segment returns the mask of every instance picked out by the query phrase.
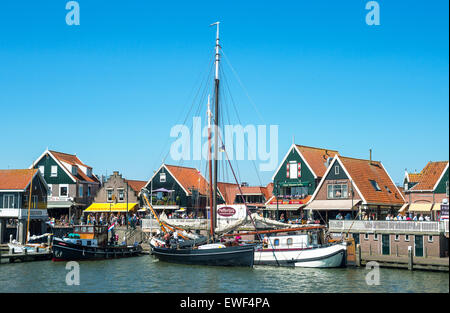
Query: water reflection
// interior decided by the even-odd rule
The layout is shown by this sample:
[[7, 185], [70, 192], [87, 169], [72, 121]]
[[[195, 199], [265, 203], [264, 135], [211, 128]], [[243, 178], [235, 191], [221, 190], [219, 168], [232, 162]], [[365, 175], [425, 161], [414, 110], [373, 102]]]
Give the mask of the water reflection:
[[257, 266], [253, 268], [235, 268], [192, 266], [172, 264], [158, 261], [149, 255], [135, 258], [100, 261], [80, 262], [80, 286], [67, 286], [65, 280], [68, 270], [65, 269], [66, 262], [54, 262], [48, 261], [27, 263], [5, 264], [0, 265], [0, 292], [201, 292], [210, 292], [239, 293], [247, 292], [308, 293], [312, 292], [329, 293], [387, 292], [391, 293], [406, 292], [449, 292], [449, 273], [413, 271], [399, 269], [380, 269], [380, 285], [368, 286], [364, 277], [370, 272], [364, 268], [328, 269], [288, 268]]

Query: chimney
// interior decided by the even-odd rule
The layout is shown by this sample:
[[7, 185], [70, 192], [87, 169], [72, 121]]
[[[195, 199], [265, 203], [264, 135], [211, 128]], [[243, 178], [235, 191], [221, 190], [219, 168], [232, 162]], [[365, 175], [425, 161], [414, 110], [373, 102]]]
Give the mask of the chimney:
[[370, 163], [368, 164], [372, 165], [372, 149], [369, 149], [370, 159]]
[[120, 175], [119, 174], [119, 172], [117, 171], [113, 171], [113, 175], [116, 176]]

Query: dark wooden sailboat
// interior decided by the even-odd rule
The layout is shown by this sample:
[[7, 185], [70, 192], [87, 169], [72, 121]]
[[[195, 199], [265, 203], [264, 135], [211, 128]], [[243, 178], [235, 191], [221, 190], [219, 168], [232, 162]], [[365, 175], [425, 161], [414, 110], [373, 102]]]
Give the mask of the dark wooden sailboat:
[[180, 245], [164, 246], [156, 246], [151, 244], [152, 254], [160, 260], [168, 262], [195, 265], [228, 266], [236, 266], [253, 267], [255, 250], [255, 245], [251, 244], [245, 244], [229, 246], [216, 241], [215, 232], [217, 217], [217, 190], [218, 168], [218, 131], [217, 131], [219, 120], [219, 47], [219, 21], [211, 25], [217, 25], [216, 45], [214, 90], [215, 96], [215, 111], [214, 124], [216, 128], [214, 142], [214, 177], [213, 170], [211, 152], [211, 113], [208, 99], [208, 120], [209, 170], [210, 214], [210, 243], [201, 245], [186, 245], [180, 248]]
[[137, 256], [141, 253], [142, 249], [141, 245], [131, 245], [131, 246], [108, 243], [108, 226], [92, 225], [76, 225], [74, 228], [74, 232], [63, 238], [54, 237], [52, 245], [52, 261], [71, 260], [93, 260], [115, 258]]

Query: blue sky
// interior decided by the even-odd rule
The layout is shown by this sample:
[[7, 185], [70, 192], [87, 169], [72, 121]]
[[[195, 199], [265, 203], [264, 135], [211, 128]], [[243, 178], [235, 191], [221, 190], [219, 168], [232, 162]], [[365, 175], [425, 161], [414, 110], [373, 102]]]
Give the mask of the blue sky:
[[[191, 104], [213, 53], [215, 32], [210, 23], [221, 20], [221, 46], [244, 86], [243, 90], [229, 71], [227, 77], [243, 124], [279, 125], [278, 156], [280, 162], [295, 137], [296, 144], [338, 149], [342, 155], [366, 159], [372, 147], [374, 160], [381, 160], [396, 183], [401, 182], [405, 169], [421, 170], [429, 160], [448, 160], [449, 142], [449, 37], [448, 1], [423, 1], [379, 0], [381, 26], [368, 26], [365, 22], [367, 0], [330, 1], [252, 1], [248, 0], [202, 1], [112, 1], [80, 0], [80, 26], [69, 26], [65, 24], [66, 0], [24, 1], [3, 0], [0, 5], [0, 129], [1, 139], [0, 168], [26, 168], [47, 148], [76, 154], [98, 174], [110, 174], [117, 169], [127, 178], [147, 180], [168, 152], [173, 138], [169, 137], [171, 127], [183, 120], [183, 113]], [[253, 184], [269, 183], [273, 172], [255, 172], [255, 168], [244, 161], [238, 164], [241, 179]], [[168, 158], [167, 163], [178, 164]]]

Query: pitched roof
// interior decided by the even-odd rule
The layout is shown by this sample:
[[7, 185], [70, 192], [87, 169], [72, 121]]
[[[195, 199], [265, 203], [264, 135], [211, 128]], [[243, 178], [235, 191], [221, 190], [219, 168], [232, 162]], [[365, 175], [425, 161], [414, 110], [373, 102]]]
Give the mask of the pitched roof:
[[273, 187], [273, 183], [270, 183], [266, 186], [241, 186], [239, 191], [239, 185], [232, 183], [228, 183], [218, 182], [218, 188], [221, 193], [225, 199], [225, 203], [230, 204], [235, 204], [236, 196], [241, 194], [241, 190], [243, 195], [264, 195], [266, 202], [272, 195]]
[[165, 166], [175, 178], [190, 195], [192, 193], [190, 189], [194, 188], [198, 190], [201, 195], [209, 195], [209, 186], [207, 181], [202, 175], [196, 168], [184, 167], [180, 166], [168, 165], [165, 164]]
[[125, 180], [128, 184], [130, 188], [134, 190], [137, 193], [135, 194], [139, 194], [139, 193], [144, 186], [145, 186], [147, 182], [145, 181], [135, 180], [131, 180], [125, 179]]
[[[400, 192], [395, 185], [380, 161], [373, 161], [339, 156], [338, 158], [341, 162], [353, 181], [367, 203], [386, 204], [403, 204], [404, 200]], [[375, 187], [377, 184], [380, 190], [376, 191]], [[371, 182], [372, 181], [376, 182], [376, 184]]]
[[321, 148], [311, 147], [300, 145], [296, 145], [297, 148], [303, 156], [305, 160], [311, 168], [317, 177], [322, 177], [327, 169], [326, 163], [329, 158], [334, 158], [335, 155], [339, 155], [339, 151]]
[[0, 170], [0, 190], [25, 190], [30, 182], [32, 177], [37, 173], [38, 169], [13, 169], [9, 170]]
[[422, 173], [408, 173], [408, 181], [411, 183], [415, 183], [419, 182], [420, 178]]
[[77, 176], [73, 174], [71, 168], [67, 168], [64, 164], [62, 164], [70, 174], [73, 177], [77, 180], [87, 181], [88, 182], [99, 183], [99, 181], [96, 176], [92, 173], [92, 177], [87, 176], [80, 168], [80, 166], [86, 167], [87, 168], [91, 169], [93, 168], [85, 164], [75, 155], [59, 152], [51, 150], [48, 150], [58, 161], [67, 163], [78, 168], [77, 172]]
[[444, 171], [447, 167], [449, 162], [447, 161], [440, 161], [434, 162], [430, 161], [420, 173], [420, 177], [417, 184], [412, 187], [409, 191], [416, 191], [433, 190], [441, 177]]

